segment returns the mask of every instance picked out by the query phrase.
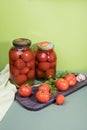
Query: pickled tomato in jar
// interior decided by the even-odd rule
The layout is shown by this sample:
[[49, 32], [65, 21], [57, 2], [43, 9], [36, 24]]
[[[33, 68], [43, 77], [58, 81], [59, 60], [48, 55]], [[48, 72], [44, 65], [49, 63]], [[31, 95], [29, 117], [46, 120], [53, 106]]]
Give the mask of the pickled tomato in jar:
[[38, 44], [38, 49], [35, 56], [35, 62], [36, 70], [35, 68], [36, 76], [36, 77], [40, 79], [44, 79], [53, 78], [56, 72], [56, 67], [57, 57], [55, 52], [53, 48], [54, 48], [54, 47], [53, 43], [49, 42], [41, 42], [39, 43]]
[[20, 38], [13, 40], [13, 46], [9, 51], [9, 60], [10, 74], [10, 78], [11, 82], [17, 85], [17, 86], [21, 86], [19, 85], [26, 83], [33, 84], [33, 83], [35, 76], [35, 56], [33, 50], [32, 52], [30, 45], [31, 47], [31, 41], [28, 39], [23, 38]]

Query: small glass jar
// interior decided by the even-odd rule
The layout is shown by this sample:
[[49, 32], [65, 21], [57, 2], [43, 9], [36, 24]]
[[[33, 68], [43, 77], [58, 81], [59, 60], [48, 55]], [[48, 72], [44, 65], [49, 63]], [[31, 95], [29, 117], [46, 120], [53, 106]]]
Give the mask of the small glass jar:
[[35, 76], [35, 57], [34, 53], [31, 49], [30, 47], [31, 45], [31, 41], [28, 39], [23, 38], [20, 38], [13, 40], [13, 46], [9, 51], [9, 59], [10, 75], [10, 79], [12, 83], [16, 84], [17, 88], [18, 87], [23, 84], [26, 83], [31, 84], [29, 85], [33, 84], [33, 83]]
[[35, 64], [36, 66], [36, 71], [35, 71], [36, 73], [36, 77], [40, 79], [44, 79], [53, 78], [56, 72], [56, 65], [57, 57], [55, 52], [53, 48], [54, 48], [54, 44], [50, 42], [41, 42], [37, 44], [38, 48], [38, 49], [35, 56], [36, 60]]

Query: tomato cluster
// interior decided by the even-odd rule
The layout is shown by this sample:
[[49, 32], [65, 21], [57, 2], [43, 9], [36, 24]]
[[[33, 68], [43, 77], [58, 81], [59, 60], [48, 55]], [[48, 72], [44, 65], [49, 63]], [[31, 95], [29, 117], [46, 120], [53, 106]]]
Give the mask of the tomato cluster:
[[77, 82], [76, 77], [74, 74], [70, 73], [71, 74], [68, 74], [64, 77], [66, 78], [58, 78], [56, 81], [56, 86], [58, 89], [59, 90], [63, 91], [69, 89], [67, 88], [75, 86], [76, 82]]
[[[36, 93], [36, 99], [41, 103], [45, 103], [49, 101], [51, 97], [51, 92], [50, 94], [51, 86], [48, 85], [50, 84], [45, 83], [43, 84], [39, 87], [37, 92]], [[55, 100], [57, 105], [62, 105], [63, 104], [65, 100], [65, 96], [63, 94], [59, 94], [56, 96], [56, 100]]]
[[[50, 99], [50, 86], [49, 85], [44, 83], [45, 84], [43, 84], [40, 86], [35, 94], [36, 96], [36, 100], [40, 102], [41, 103], [45, 103], [49, 101]], [[18, 90], [19, 95], [23, 97], [26, 97], [31, 96], [32, 92], [32, 87], [30, 85], [24, 84], [20, 86]]]
[[[69, 73], [64, 77], [58, 78], [56, 81], [56, 85], [57, 89], [61, 91], [65, 91], [69, 89], [69, 87], [74, 87], [75, 86], [77, 82], [76, 77], [74, 74], [70, 73]], [[65, 96], [63, 94], [59, 94], [58, 96], [57, 94], [56, 101], [57, 106], [58, 105], [62, 105], [63, 104], [65, 100]]]
[[[47, 84], [45, 83], [40, 86], [38, 88], [37, 92], [35, 94], [36, 100], [41, 103], [47, 103], [50, 99], [51, 95], [50, 92], [50, 86]], [[30, 85], [26, 84], [22, 84], [18, 90], [19, 95], [23, 97], [28, 97], [32, 95], [32, 87]], [[60, 94], [56, 96], [56, 104], [58, 105], [62, 105], [64, 103], [65, 99], [64, 95]]]
[[36, 93], [36, 98], [39, 102], [44, 103], [48, 102], [50, 99], [50, 86], [48, 84], [44, 84], [39, 87], [37, 92]]
[[21, 47], [23, 48], [18, 47], [14, 47], [10, 49], [9, 54], [10, 71], [10, 79], [14, 81], [16, 84], [20, 85], [26, 82], [26, 81], [34, 79], [35, 75], [35, 58], [34, 53], [30, 50], [26, 48], [28, 47]]
[[54, 49], [46, 50], [41, 50], [39, 49], [36, 54], [36, 77], [39, 78], [46, 78], [44, 79], [51, 77], [51, 78], [55, 75], [56, 69], [56, 55], [54, 51], [52, 50]]
[[[58, 91], [63, 91], [69, 90], [67, 89], [70, 87], [74, 87], [77, 82], [76, 77], [74, 74], [70, 73], [69, 73], [64, 77], [62, 79], [62, 77], [55, 80], [50, 79], [46, 82], [39, 86], [36, 92], [34, 93], [35, 95], [36, 100], [41, 103], [46, 103], [51, 99], [52, 91], [55, 87], [57, 90], [56, 92], [57, 96], [55, 97], [55, 101], [57, 105], [62, 105], [65, 101], [65, 97], [61, 92], [61, 94], [59, 93], [57, 94]], [[32, 90], [31, 86], [28, 85], [28, 87], [25, 83], [25, 85], [21, 85], [18, 91], [21, 96], [26, 97], [31, 95], [32, 94]]]

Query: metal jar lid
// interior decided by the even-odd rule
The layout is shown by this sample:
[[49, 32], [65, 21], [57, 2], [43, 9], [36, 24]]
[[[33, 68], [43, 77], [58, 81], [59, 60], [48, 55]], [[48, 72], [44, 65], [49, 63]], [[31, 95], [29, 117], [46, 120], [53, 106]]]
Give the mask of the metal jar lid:
[[14, 46], [24, 47], [25, 46], [30, 46], [31, 44], [31, 40], [24, 38], [19, 38], [14, 40], [12, 41], [14, 42], [12, 42]]
[[38, 44], [38, 48], [42, 50], [48, 50], [53, 49], [54, 45], [53, 43], [49, 42], [41, 42], [39, 43]]

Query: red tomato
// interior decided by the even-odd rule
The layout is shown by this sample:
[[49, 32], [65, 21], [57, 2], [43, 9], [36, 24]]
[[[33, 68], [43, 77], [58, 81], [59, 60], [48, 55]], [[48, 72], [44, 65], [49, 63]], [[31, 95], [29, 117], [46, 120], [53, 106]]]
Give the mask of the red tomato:
[[69, 88], [69, 84], [68, 84], [67, 80], [63, 79], [64, 78], [60, 78], [56, 80], [56, 86], [59, 90], [63, 91], [68, 89]]
[[27, 62], [27, 67], [31, 69], [34, 69], [35, 67], [35, 60], [31, 60], [30, 62]]
[[16, 67], [19, 69], [23, 69], [25, 66], [25, 62], [21, 59], [17, 59], [19, 60], [16, 60], [14, 64], [15, 64], [15, 68]]
[[38, 90], [42, 90], [47, 91], [49, 92], [50, 90], [50, 86], [47, 84], [45, 83], [41, 85]]
[[27, 50], [25, 51], [24, 51], [22, 55], [22, 59], [26, 62], [31, 61], [34, 57], [33, 53], [32, 52], [32, 51]]
[[19, 75], [14, 77], [14, 81], [19, 85], [23, 84], [27, 79], [26, 75], [22, 74], [23, 75]]
[[41, 62], [43, 62], [47, 61], [47, 57], [46, 53], [45, 53], [41, 51], [42, 52], [39, 51], [36, 55], [36, 59]]
[[19, 56], [18, 51], [14, 50], [13, 50], [11, 51], [10, 52], [10, 59], [15, 61], [15, 60], [19, 59]]
[[46, 77], [50, 77], [50, 78], [54, 76], [55, 74], [55, 69], [51, 68], [47, 70], [46, 73]]
[[51, 63], [51, 67], [54, 68], [56, 67], [56, 61], [52, 62]]
[[36, 68], [36, 75], [38, 78], [42, 78], [44, 75], [43, 71], [40, 70]]
[[26, 97], [30, 96], [32, 92], [32, 90], [31, 86], [23, 84], [24, 85], [21, 85], [18, 91], [21, 96]]
[[30, 69], [28, 67], [24, 67], [21, 71], [20, 73], [23, 74], [27, 74], [28, 73]]
[[50, 93], [48, 91], [40, 90], [36, 92], [36, 98], [39, 102], [44, 103], [48, 102], [50, 99]]
[[12, 65], [10, 67], [10, 71], [12, 75], [16, 76], [19, 75], [20, 71], [15, 67]]
[[55, 52], [51, 52], [48, 57], [48, 61], [51, 62], [55, 62], [56, 60], [56, 56]]
[[69, 85], [70, 86], [74, 86], [75, 85], [77, 81], [75, 75], [71, 73], [67, 75], [66, 74], [65, 80], [67, 80]]
[[28, 79], [33, 79], [35, 76], [35, 71], [33, 69], [29, 71], [27, 75]]
[[42, 62], [38, 64], [38, 68], [43, 71], [47, 71], [50, 67], [52, 65], [48, 62]]
[[56, 104], [58, 105], [62, 105], [64, 103], [65, 99], [64, 95], [60, 94], [56, 97]]

